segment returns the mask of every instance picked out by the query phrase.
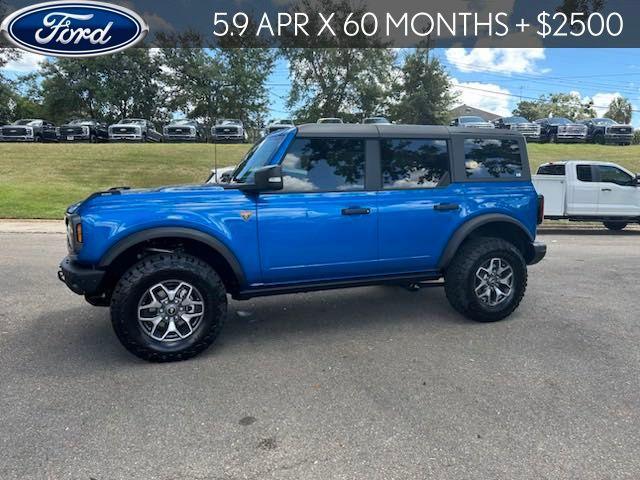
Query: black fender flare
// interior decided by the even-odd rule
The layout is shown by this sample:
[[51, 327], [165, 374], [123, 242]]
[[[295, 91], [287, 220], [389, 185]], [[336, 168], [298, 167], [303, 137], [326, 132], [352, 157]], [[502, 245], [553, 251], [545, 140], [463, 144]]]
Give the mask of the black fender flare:
[[245, 275], [239, 262], [230, 249], [219, 240], [211, 235], [196, 229], [180, 227], [161, 227], [143, 230], [132, 234], [119, 241], [106, 252], [101, 259], [98, 266], [100, 268], [106, 268], [125, 251], [134, 246], [150, 240], [165, 238], [180, 238], [192, 240], [205, 244], [221, 255], [231, 268], [239, 285], [245, 285]]
[[517, 226], [532, 244], [535, 240], [527, 228], [519, 220], [504, 214], [492, 213], [476, 217], [466, 222], [457, 229], [450, 239], [442, 255], [438, 264], [438, 269], [443, 269], [448, 266], [461, 244], [467, 239], [469, 235], [482, 226], [492, 223], [503, 222], [509, 223]]

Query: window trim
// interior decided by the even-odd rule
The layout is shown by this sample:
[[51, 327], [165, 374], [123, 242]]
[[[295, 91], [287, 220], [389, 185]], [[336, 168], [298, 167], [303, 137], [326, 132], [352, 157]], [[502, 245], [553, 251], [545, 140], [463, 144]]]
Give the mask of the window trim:
[[[597, 177], [598, 173], [597, 171], [592, 164], [577, 164], [576, 167], [576, 180], [582, 183], [596, 183], [598, 182]], [[578, 168], [580, 167], [585, 167], [589, 168], [591, 175], [591, 179], [590, 181], [582, 180], [579, 178], [578, 172]]]
[[[531, 173], [527, 147], [525, 138], [522, 136], [517, 136], [494, 134], [490, 134], [483, 132], [473, 133], [471, 137], [469, 133], [452, 133], [453, 155], [455, 159], [454, 166], [454, 175], [452, 181], [454, 183], [498, 183], [531, 182]], [[468, 178], [466, 172], [466, 159], [464, 147], [464, 143], [466, 139], [480, 139], [504, 141], [505, 140], [517, 142], [519, 146], [522, 164], [522, 177], [491, 178]]]
[[[452, 163], [453, 153], [452, 138], [434, 137], [406, 137], [398, 136], [396, 137], [383, 137], [378, 140], [380, 162], [378, 166], [379, 176], [378, 191], [382, 192], [391, 191], [403, 191], [430, 190], [443, 189], [448, 187], [452, 184], [453, 168], [453, 161]], [[393, 141], [397, 140], [425, 141], [445, 141], [447, 146], [448, 162], [448, 171], [436, 186], [432, 187], [414, 187], [406, 188], [400, 187], [384, 188], [384, 176], [382, 170], [382, 141]], [[443, 178], [446, 182], [442, 183]]]
[[277, 165], [282, 165], [283, 162], [296, 140], [358, 140], [363, 142], [364, 164], [364, 176], [362, 189], [344, 190], [315, 190], [311, 191], [291, 190], [290, 191], [282, 190], [266, 192], [260, 192], [260, 195], [266, 194], [271, 195], [302, 194], [338, 193], [349, 194], [367, 192], [372, 191], [368, 187], [369, 150], [368, 145], [372, 139], [370, 137], [350, 136], [339, 137], [327, 136], [318, 137], [308, 136], [295, 136], [290, 141], [285, 151], [282, 155]]

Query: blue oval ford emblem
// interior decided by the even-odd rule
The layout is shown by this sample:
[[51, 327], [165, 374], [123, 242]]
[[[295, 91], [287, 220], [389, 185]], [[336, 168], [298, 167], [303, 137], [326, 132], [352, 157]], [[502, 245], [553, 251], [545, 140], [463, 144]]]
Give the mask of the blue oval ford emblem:
[[52, 56], [71, 57], [88, 57], [114, 53], [135, 45], [145, 37], [149, 29], [145, 21], [136, 13], [126, 8], [111, 4], [93, 1], [65, 1], [41, 3], [21, 9], [8, 16], [2, 23], [0, 29], [9, 41], [20, 48], [36, 53]]

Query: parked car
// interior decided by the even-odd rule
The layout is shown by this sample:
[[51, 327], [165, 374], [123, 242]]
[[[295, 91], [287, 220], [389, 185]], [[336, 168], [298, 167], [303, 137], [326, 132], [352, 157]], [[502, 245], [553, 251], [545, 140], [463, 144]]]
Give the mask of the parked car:
[[577, 122], [587, 127], [587, 140], [594, 143], [603, 144], [608, 144], [629, 145], [633, 142], [634, 131], [632, 126], [620, 124], [613, 120], [608, 118], [594, 118]]
[[453, 119], [450, 123], [450, 126], [458, 127], [475, 128], [480, 128], [493, 129], [494, 125], [480, 117], [476, 116], [462, 116]]
[[57, 141], [57, 134], [55, 125], [47, 120], [39, 119], [21, 119], [1, 128], [0, 129], [0, 141], [9, 142], [50, 142]]
[[582, 143], [586, 142], [587, 136], [587, 127], [563, 117], [554, 117], [536, 120], [535, 123], [539, 124], [541, 128], [540, 137], [541, 141], [553, 143]]
[[443, 286], [452, 307], [471, 319], [487, 323], [508, 317], [521, 303], [527, 284], [527, 267], [543, 259], [547, 247], [535, 241], [537, 222], [542, 218], [541, 203], [531, 181], [524, 136], [508, 131], [476, 131], [427, 126], [369, 125], [320, 126], [313, 124], [270, 134], [254, 146], [236, 169], [229, 184], [129, 190], [121, 188], [96, 193], [66, 211], [69, 255], [61, 264], [59, 278], [94, 305], [110, 306], [112, 324], [121, 343], [134, 354], [149, 361], [185, 360], [206, 349], [218, 337], [227, 309], [227, 294], [238, 300], [288, 293], [389, 283], [416, 286]]
[[58, 140], [63, 142], [86, 141], [91, 143], [95, 143], [99, 141], [107, 141], [109, 137], [107, 125], [96, 120], [92, 119], [74, 119], [59, 127], [57, 132]]
[[171, 142], [207, 142], [207, 129], [202, 124], [195, 120], [189, 119], [178, 119], [172, 121], [166, 126], [163, 129], [164, 140]]
[[163, 135], [157, 131], [155, 125], [151, 122], [145, 119], [127, 118], [109, 127], [108, 132], [110, 141], [126, 141], [149, 142], [163, 142]]
[[321, 118], [316, 122], [319, 124], [342, 124], [344, 123], [342, 119], [340, 118]]
[[622, 230], [630, 223], [640, 223], [640, 174], [635, 174], [620, 166], [613, 163], [593, 161], [566, 161], [542, 164], [537, 173], [533, 178], [533, 182], [539, 194], [544, 195], [545, 205], [545, 219], [568, 219], [572, 221], [601, 221], [609, 230]]
[[231, 141], [244, 143], [248, 142], [248, 134], [242, 121], [237, 119], [222, 119], [217, 122], [215, 126], [211, 130], [211, 139], [216, 142], [227, 141]]
[[235, 166], [228, 167], [221, 167], [216, 170], [215, 168], [211, 170], [210, 174], [205, 183], [212, 184], [227, 183], [231, 180], [231, 176], [234, 171], [237, 167]]
[[389, 120], [384, 117], [367, 117], [369, 118], [365, 118], [362, 122], [364, 124], [392, 124]]
[[269, 123], [265, 129], [264, 132], [265, 135], [268, 135], [274, 132], [281, 130], [289, 129], [295, 127], [294, 122], [290, 119], [281, 119], [279, 120], [274, 120]]
[[508, 117], [500, 118], [494, 121], [495, 128], [502, 129], [510, 129], [523, 134], [528, 141], [540, 141], [541, 126], [536, 123], [528, 121], [526, 118], [518, 116], [514, 116], [512, 117]]

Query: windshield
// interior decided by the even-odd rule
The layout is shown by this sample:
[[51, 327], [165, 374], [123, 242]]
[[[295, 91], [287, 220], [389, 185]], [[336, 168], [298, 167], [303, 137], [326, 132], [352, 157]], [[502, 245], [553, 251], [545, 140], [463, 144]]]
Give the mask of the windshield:
[[139, 124], [143, 125], [147, 122], [145, 120], [141, 119], [124, 119], [119, 123], [124, 124]]
[[87, 120], [77, 119], [69, 122], [68, 125], [91, 125], [95, 123], [93, 120]]
[[170, 123], [172, 125], [193, 125], [194, 123], [194, 121], [193, 120], [185, 119], [178, 119], [180, 120], [175, 120]]
[[476, 116], [464, 116], [466, 117], [462, 117], [458, 120], [462, 123], [486, 123], [485, 120], [480, 117]]
[[236, 120], [229, 119], [225, 120], [222, 120], [218, 122], [218, 125], [242, 125], [242, 123], [240, 120]]
[[267, 165], [286, 137], [285, 135], [266, 136], [263, 140], [255, 144], [247, 154], [232, 174], [232, 181], [239, 183], [247, 183], [254, 171], [259, 168]]
[[592, 120], [593, 123], [598, 126], [605, 126], [618, 125], [618, 123], [611, 119], [607, 118], [597, 118]]
[[381, 117], [377, 117], [375, 118], [368, 118], [364, 120], [364, 123], [367, 124], [385, 124], [389, 123], [387, 119]]
[[37, 126], [42, 122], [38, 120], [26, 119], [21, 119], [23, 120], [18, 120], [14, 122], [14, 125]]
[[549, 124], [554, 125], [566, 125], [571, 124], [573, 123], [569, 120], [565, 118], [550, 118], [548, 121]]
[[503, 122], [507, 124], [515, 124], [530, 123], [523, 117], [511, 117], [503, 119]]

